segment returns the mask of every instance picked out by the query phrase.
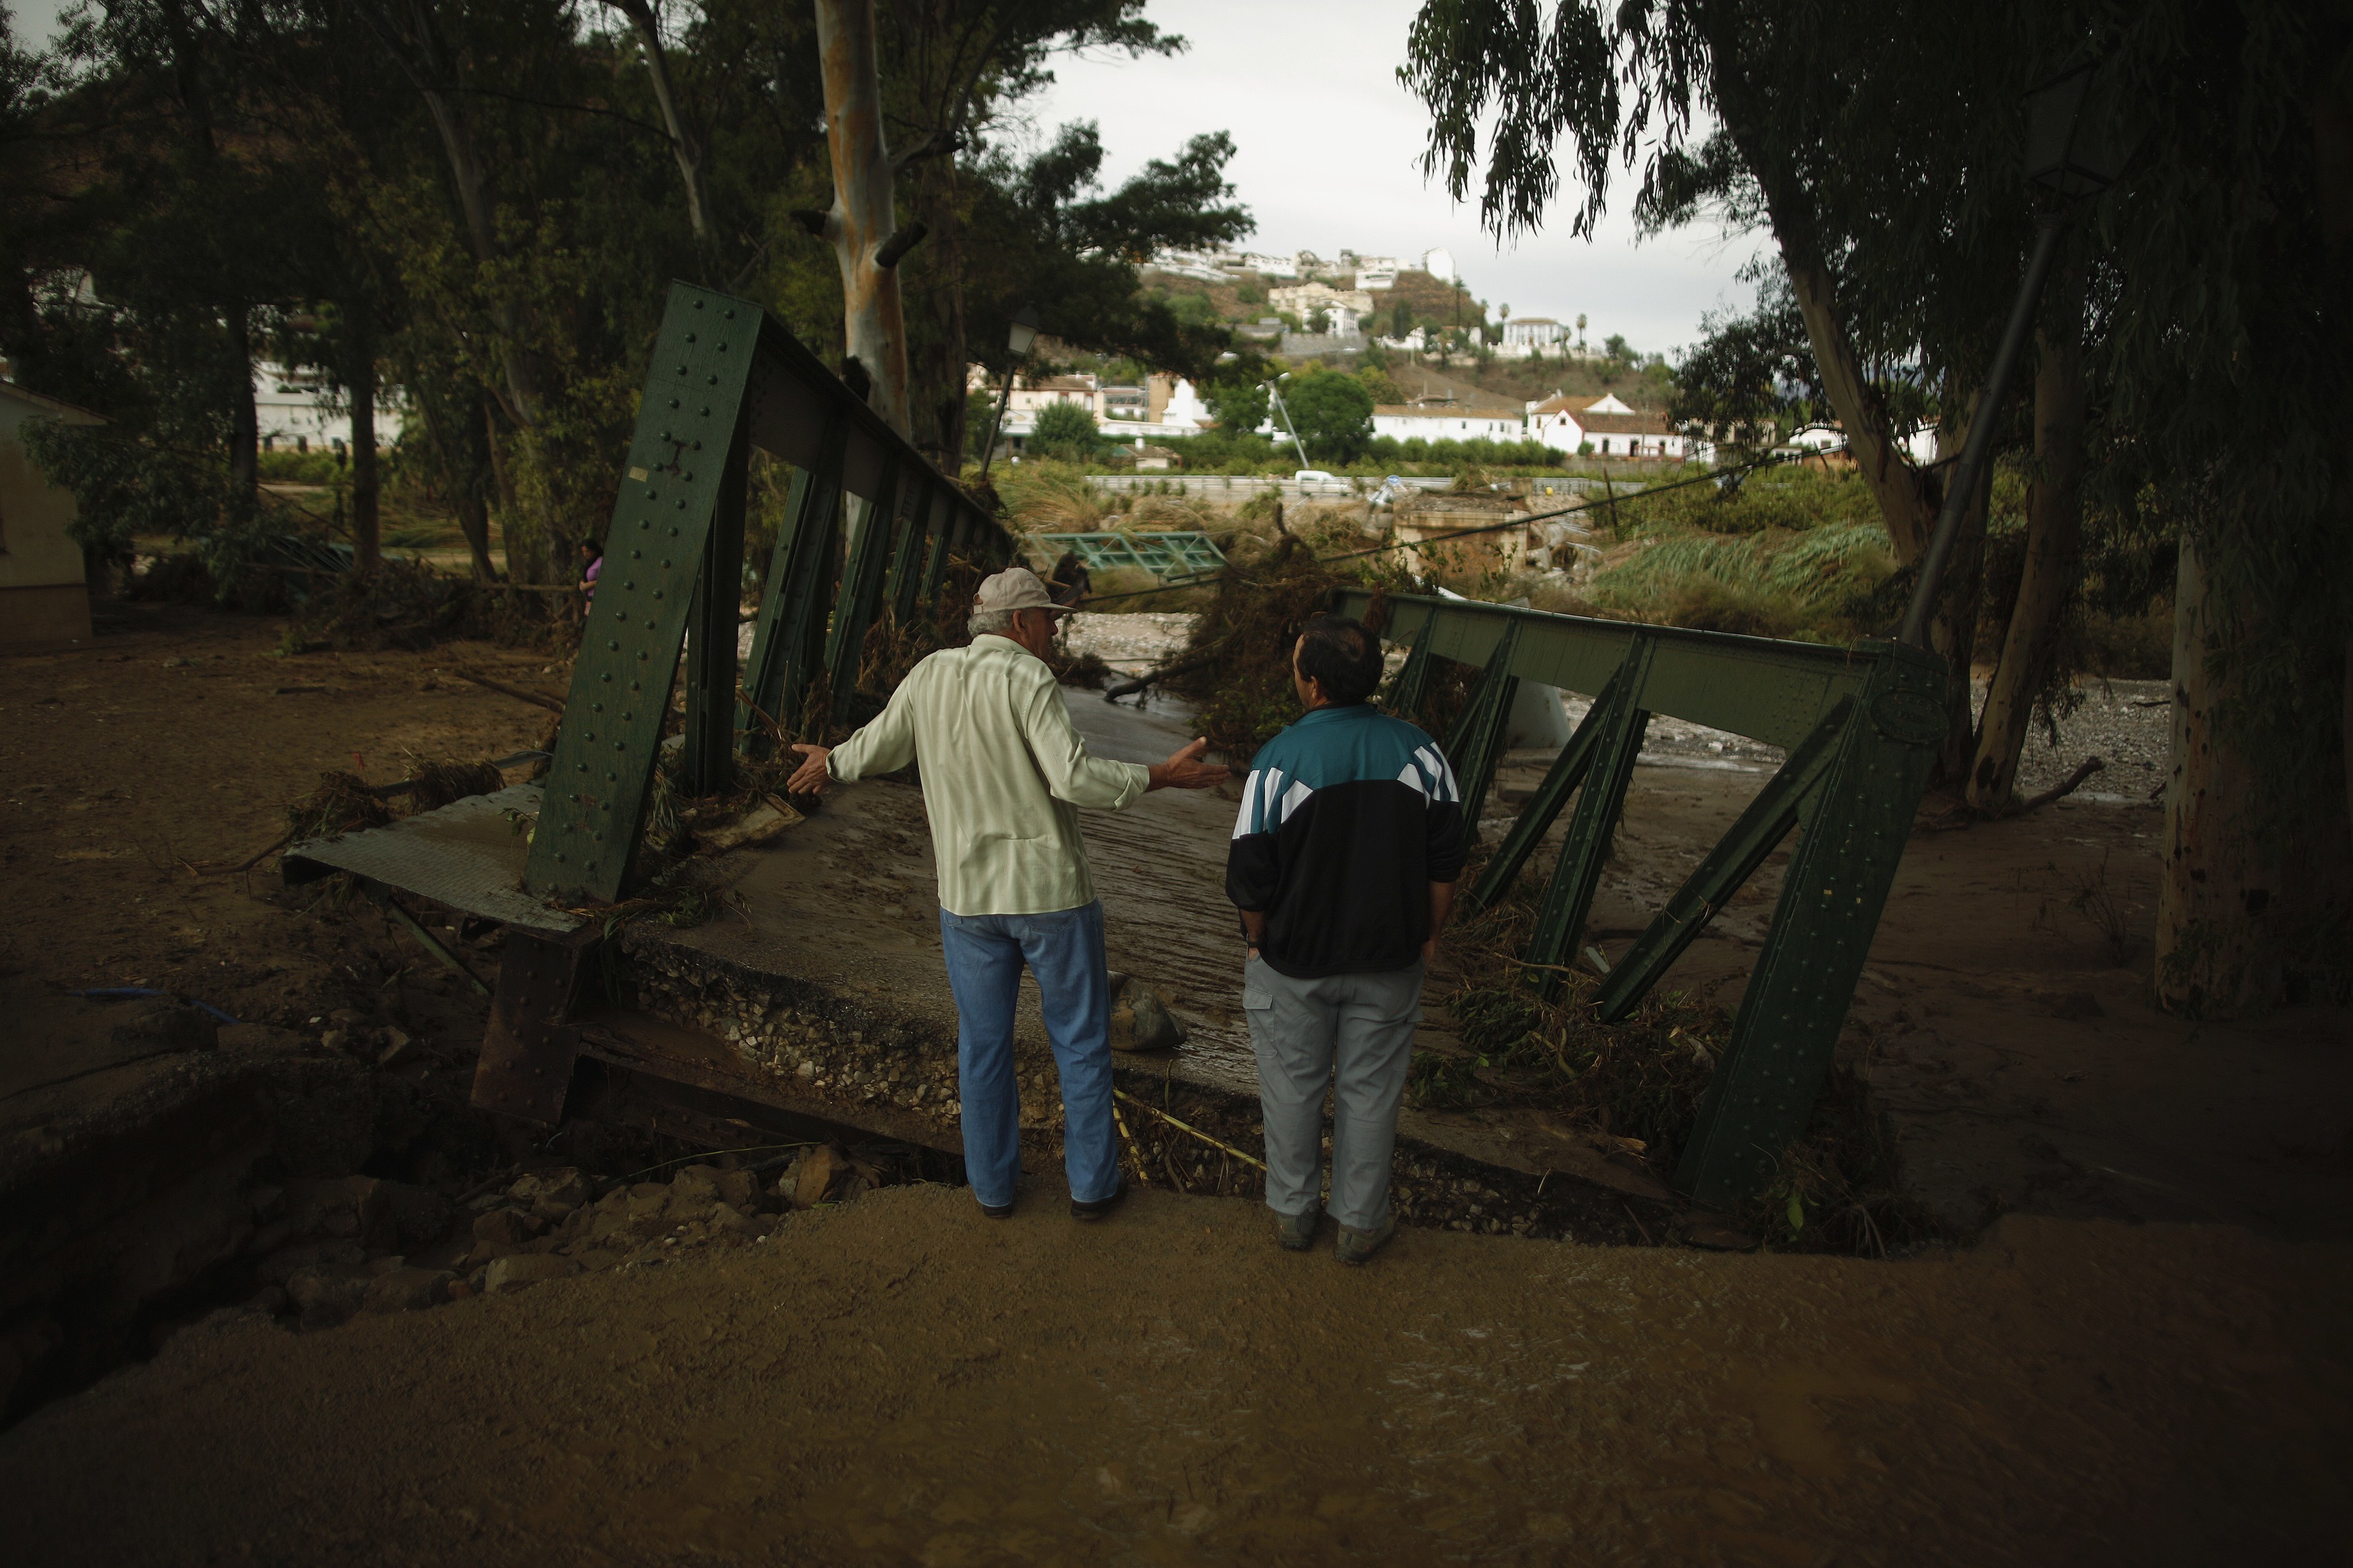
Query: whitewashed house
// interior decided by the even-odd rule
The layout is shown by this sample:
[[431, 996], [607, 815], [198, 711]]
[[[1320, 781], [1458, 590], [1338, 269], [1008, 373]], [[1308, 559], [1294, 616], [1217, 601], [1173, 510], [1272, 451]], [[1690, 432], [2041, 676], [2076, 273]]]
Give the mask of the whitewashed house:
[[1525, 438], [1525, 415], [1521, 410], [1505, 406], [1480, 406], [1453, 403], [1430, 402], [1394, 405], [1376, 405], [1373, 416], [1374, 436], [1402, 439], [1516, 442]]
[[1363, 289], [1339, 290], [1319, 280], [1298, 285], [1270, 289], [1268, 303], [1274, 310], [1291, 312], [1303, 321], [1315, 310], [1335, 310], [1344, 309], [1358, 319], [1371, 313], [1374, 307], [1370, 293]]
[[1556, 395], [1528, 409], [1528, 435], [1555, 450], [1572, 455], [1589, 450], [1595, 456], [1683, 461], [1692, 455], [1691, 438], [1670, 425], [1662, 414], [1638, 412], [1610, 394], [1595, 399]]
[[1564, 342], [1568, 329], [1557, 320], [1542, 317], [1524, 317], [1506, 321], [1503, 326], [1503, 342], [1504, 346], [1525, 350], [1547, 347]]

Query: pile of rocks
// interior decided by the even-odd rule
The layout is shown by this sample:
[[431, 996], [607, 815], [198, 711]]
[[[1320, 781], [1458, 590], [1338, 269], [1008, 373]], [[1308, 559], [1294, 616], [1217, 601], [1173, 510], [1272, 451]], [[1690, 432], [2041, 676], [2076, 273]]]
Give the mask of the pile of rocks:
[[770, 1185], [752, 1170], [696, 1163], [673, 1173], [669, 1180], [613, 1184], [599, 1194], [596, 1180], [572, 1166], [536, 1171], [459, 1205], [426, 1189], [363, 1176], [260, 1189], [253, 1196], [258, 1210], [271, 1213], [261, 1237], [273, 1245], [254, 1270], [262, 1288], [248, 1305], [311, 1329], [333, 1326], [358, 1313], [421, 1310], [479, 1294], [496, 1294], [579, 1273], [665, 1261], [698, 1245], [732, 1245], [763, 1240], [791, 1209], [852, 1199], [883, 1180], [878, 1168], [840, 1149], [820, 1145], [793, 1157]]

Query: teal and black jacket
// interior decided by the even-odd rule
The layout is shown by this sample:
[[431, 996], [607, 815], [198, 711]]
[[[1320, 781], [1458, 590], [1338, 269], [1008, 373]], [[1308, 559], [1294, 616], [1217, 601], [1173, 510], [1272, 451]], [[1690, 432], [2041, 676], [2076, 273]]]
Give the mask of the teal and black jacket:
[[1399, 970], [1414, 964], [1429, 934], [1429, 884], [1455, 880], [1463, 866], [1466, 839], [1460, 791], [1441, 750], [1420, 729], [1363, 704], [1314, 710], [1259, 750], [1252, 761], [1229, 853], [1226, 890], [1237, 908], [1267, 915], [1261, 956], [1280, 973], [1296, 978]]

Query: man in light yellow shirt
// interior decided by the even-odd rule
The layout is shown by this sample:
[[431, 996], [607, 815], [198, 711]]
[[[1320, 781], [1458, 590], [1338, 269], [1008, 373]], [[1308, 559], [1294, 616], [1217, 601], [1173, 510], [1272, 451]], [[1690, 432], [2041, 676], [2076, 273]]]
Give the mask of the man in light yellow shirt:
[[967, 1177], [985, 1215], [1001, 1218], [1011, 1214], [1019, 1166], [1018, 1104], [1012, 1050], [1019, 975], [1025, 963], [1036, 976], [1063, 1091], [1065, 1157], [1074, 1217], [1096, 1219], [1123, 1197], [1113, 1120], [1108, 989], [1102, 915], [1077, 821], [1082, 805], [1117, 811], [1154, 788], [1207, 788], [1229, 777], [1228, 769], [1202, 764], [1203, 739], [1151, 766], [1092, 759], [1076, 733], [1046, 658], [1061, 608], [1032, 573], [1017, 566], [986, 580], [976, 595], [970, 646], [930, 654], [901, 683], [883, 712], [836, 749], [804, 744], [789, 788], [800, 794], [918, 763], [940, 890], [944, 954], [959, 1016], [960, 1099]]

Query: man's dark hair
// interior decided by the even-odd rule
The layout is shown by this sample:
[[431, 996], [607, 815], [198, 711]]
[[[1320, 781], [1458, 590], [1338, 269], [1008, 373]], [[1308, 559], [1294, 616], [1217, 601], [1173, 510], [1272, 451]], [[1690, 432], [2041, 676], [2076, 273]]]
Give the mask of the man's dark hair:
[[1296, 658], [1299, 674], [1318, 683], [1325, 696], [1335, 704], [1346, 705], [1366, 701], [1377, 688], [1384, 668], [1380, 642], [1358, 620], [1333, 614], [1318, 614], [1304, 623]]

